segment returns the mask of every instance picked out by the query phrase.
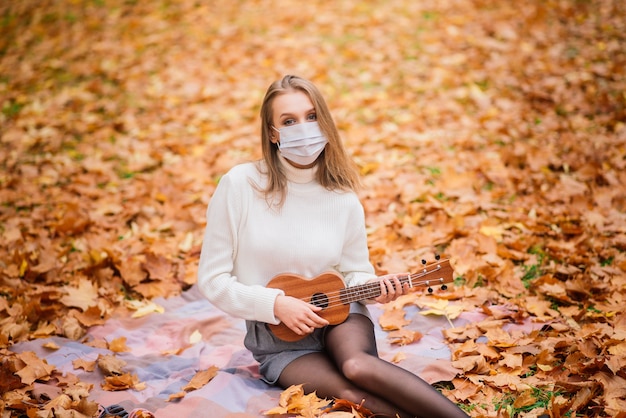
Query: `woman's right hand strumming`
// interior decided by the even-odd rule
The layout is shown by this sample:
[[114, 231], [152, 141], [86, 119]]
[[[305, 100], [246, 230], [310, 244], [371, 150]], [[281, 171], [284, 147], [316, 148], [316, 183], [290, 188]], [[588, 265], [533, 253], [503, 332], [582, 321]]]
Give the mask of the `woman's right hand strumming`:
[[279, 295], [276, 299], [274, 307], [274, 313], [276, 317], [290, 329], [298, 335], [303, 335], [311, 333], [317, 328], [321, 328], [330, 324], [329, 322], [317, 314], [322, 308], [293, 297], [284, 295]]

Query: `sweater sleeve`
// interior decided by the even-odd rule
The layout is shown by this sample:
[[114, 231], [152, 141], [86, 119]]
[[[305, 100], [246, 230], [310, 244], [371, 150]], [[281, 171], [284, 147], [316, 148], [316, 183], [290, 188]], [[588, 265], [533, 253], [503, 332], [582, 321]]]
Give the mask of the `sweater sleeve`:
[[248, 320], [255, 320], [275, 324], [279, 322], [274, 315], [274, 303], [277, 296], [285, 293], [280, 290], [268, 288], [262, 285], [254, 284], [244, 284], [233, 273], [234, 260], [237, 255], [238, 237], [238, 230], [245, 222], [245, 200], [250, 186], [245, 176], [233, 176], [228, 172], [220, 181], [212, 197], [208, 207], [206, 217], [207, 221], [198, 268], [198, 287], [211, 303], [228, 314]]
[[369, 250], [367, 244], [367, 236], [365, 226], [365, 221], [364, 210], [355, 194], [354, 196], [355, 202], [352, 207], [348, 221], [346, 224], [346, 232], [340, 264], [338, 269], [344, 277], [347, 286], [351, 286], [360, 285], [376, 277], [373, 267], [369, 260]]

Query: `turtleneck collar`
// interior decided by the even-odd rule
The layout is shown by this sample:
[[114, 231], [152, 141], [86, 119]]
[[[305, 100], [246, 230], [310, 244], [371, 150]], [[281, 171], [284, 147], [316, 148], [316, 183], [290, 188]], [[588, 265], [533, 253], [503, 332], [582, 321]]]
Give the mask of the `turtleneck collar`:
[[287, 180], [294, 183], [303, 184], [310, 183], [316, 179], [316, 175], [318, 168], [317, 164], [310, 168], [297, 168], [292, 165], [279, 153], [277, 155], [286, 176]]

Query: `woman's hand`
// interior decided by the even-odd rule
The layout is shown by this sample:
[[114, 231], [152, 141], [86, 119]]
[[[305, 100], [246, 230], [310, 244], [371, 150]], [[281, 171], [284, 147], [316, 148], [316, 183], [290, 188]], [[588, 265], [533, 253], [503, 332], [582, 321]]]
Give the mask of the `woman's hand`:
[[381, 290], [381, 295], [373, 300], [379, 303], [387, 303], [393, 301], [403, 294], [407, 293], [409, 288], [409, 284], [405, 282], [403, 286], [398, 278], [407, 276], [404, 274], [389, 274], [378, 278], [371, 281], [371, 282], [378, 281], [380, 282]]
[[321, 328], [330, 324], [329, 322], [317, 314], [322, 308], [308, 303], [296, 298], [290, 296], [278, 295], [275, 301], [274, 310], [274, 315], [292, 331], [299, 335], [305, 335], [313, 332], [315, 328]]

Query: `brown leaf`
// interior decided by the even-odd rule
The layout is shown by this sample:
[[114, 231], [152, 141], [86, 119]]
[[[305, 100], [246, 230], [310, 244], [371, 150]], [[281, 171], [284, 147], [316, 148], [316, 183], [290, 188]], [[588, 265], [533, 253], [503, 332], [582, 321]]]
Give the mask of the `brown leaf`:
[[184, 392], [190, 392], [201, 388], [213, 379], [217, 374], [219, 368], [215, 366], [211, 366], [209, 369], [197, 372], [192, 378], [188, 384], [183, 387]]
[[50, 379], [50, 374], [56, 369], [55, 366], [48, 364], [45, 359], [41, 359], [33, 352], [28, 351], [18, 354], [17, 357], [24, 362], [25, 366], [14, 373], [20, 377], [23, 383], [29, 385], [37, 380], [41, 380], [45, 381]]
[[133, 388], [141, 390], [139, 387], [140, 383], [136, 375], [132, 375], [129, 373], [125, 373], [117, 375], [111, 375], [105, 376], [105, 381], [100, 385], [104, 390], [111, 391], [116, 391], [125, 390]]
[[406, 312], [402, 309], [394, 309], [392, 310], [386, 310], [380, 315], [379, 319], [379, 323], [382, 329], [387, 331], [392, 330], [397, 330], [404, 326], [409, 324], [411, 322], [405, 319]]
[[124, 373], [123, 370], [124, 366], [126, 366], [126, 362], [118, 358], [113, 355], [105, 355], [99, 354], [96, 362], [99, 368], [106, 376], [115, 375], [120, 375]]
[[81, 368], [88, 372], [95, 370], [96, 362], [97, 361], [90, 361], [82, 359], [77, 359], [72, 361], [72, 364], [75, 370]]
[[84, 312], [90, 307], [97, 305], [98, 293], [96, 286], [89, 280], [85, 278], [80, 278], [78, 281], [78, 287], [71, 287], [67, 286], [65, 287], [66, 295], [61, 298], [61, 302], [70, 307], [78, 307]]
[[420, 340], [423, 336], [423, 334], [419, 332], [406, 329], [402, 329], [398, 330], [392, 331], [388, 334], [388, 339], [391, 344], [395, 344], [403, 346]]
[[315, 392], [305, 395], [302, 385], [292, 385], [281, 393], [279, 400], [279, 406], [271, 409], [265, 412], [264, 415], [296, 414], [307, 417], [319, 416], [324, 409], [331, 403], [325, 399], [321, 399], [316, 396]]
[[126, 337], [120, 337], [113, 340], [109, 343], [109, 349], [114, 352], [117, 353], [122, 352], [126, 352], [130, 351], [130, 350], [126, 344]]
[[172, 263], [164, 257], [160, 255], [157, 255], [151, 252], [146, 254], [146, 259], [142, 266], [148, 273], [148, 277], [153, 280], [165, 280], [169, 278], [171, 274], [172, 270]]

